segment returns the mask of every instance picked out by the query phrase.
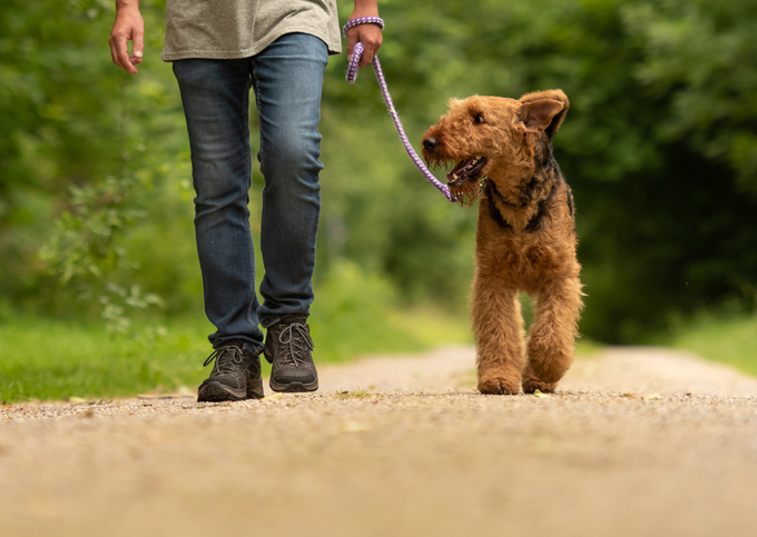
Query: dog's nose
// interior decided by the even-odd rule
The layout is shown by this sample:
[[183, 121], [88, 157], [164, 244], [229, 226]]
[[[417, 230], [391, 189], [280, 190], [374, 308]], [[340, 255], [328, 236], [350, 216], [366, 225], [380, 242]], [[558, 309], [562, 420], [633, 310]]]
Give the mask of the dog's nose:
[[422, 143], [427, 152], [432, 152], [437, 147], [438, 143], [438, 141], [433, 137], [429, 137], [424, 139]]

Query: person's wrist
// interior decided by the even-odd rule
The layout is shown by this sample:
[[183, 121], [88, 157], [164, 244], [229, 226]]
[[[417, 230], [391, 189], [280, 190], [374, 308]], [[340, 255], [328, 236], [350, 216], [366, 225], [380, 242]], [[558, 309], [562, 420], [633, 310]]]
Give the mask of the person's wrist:
[[377, 8], [367, 7], [359, 7], [357, 5], [350, 15], [349, 20], [353, 20], [358, 18], [367, 17], [377, 17], [379, 16]]
[[116, 5], [116, 10], [118, 14], [122, 12], [127, 13], [139, 13], [139, 0], [117, 0]]
[[117, 8], [116, 15], [118, 17], [128, 18], [130, 19], [137, 18], [141, 17], [141, 13], [139, 9], [135, 7], [123, 7], [121, 8]]

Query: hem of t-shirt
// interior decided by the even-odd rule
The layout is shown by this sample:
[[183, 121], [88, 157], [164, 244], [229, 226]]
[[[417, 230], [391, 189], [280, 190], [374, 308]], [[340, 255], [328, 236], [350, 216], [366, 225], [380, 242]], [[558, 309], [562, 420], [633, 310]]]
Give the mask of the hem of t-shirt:
[[261, 52], [275, 41], [286, 34], [295, 33], [302, 33], [315, 36], [320, 39], [327, 45], [330, 56], [342, 53], [341, 40], [339, 40], [338, 45], [329, 42], [329, 37], [322, 32], [313, 30], [304, 29], [300, 27], [292, 27], [290, 28], [282, 28], [271, 34], [265, 39], [250, 48], [241, 50], [206, 50], [202, 49], [194, 50], [185, 50], [169, 51], [163, 50], [161, 59], [166, 62], [178, 60], [194, 58], [201, 59], [240, 59], [254, 56]]

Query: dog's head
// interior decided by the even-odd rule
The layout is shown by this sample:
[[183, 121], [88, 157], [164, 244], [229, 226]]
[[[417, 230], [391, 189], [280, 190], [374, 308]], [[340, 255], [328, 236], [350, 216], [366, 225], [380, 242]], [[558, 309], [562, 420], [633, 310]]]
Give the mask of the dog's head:
[[463, 205], [471, 205], [477, 198], [481, 188], [481, 180], [487, 176], [496, 182], [520, 181], [526, 175], [533, 176], [535, 163], [540, 155], [548, 150], [549, 142], [558, 130], [569, 107], [569, 100], [562, 90], [557, 89], [526, 94], [518, 100], [498, 97], [473, 96], [463, 100], [450, 100], [450, 110], [436, 124], [428, 129], [422, 140], [422, 153], [428, 165], [439, 166], [454, 162], [454, 167], [447, 175], [448, 184], [453, 194]]

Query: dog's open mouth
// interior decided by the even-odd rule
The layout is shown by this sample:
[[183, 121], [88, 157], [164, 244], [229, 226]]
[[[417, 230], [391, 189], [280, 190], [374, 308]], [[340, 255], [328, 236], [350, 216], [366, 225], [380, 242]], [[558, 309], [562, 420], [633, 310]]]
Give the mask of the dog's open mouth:
[[451, 192], [457, 201], [464, 207], [470, 207], [476, 200], [480, 192], [480, 182], [483, 169], [487, 163], [487, 159], [483, 157], [474, 157], [460, 162], [446, 175], [449, 187]]
[[475, 157], [462, 161], [452, 170], [446, 174], [448, 184], [452, 187], [460, 186], [469, 181], [477, 181], [480, 177], [481, 172], [486, 164], [487, 159], [483, 157]]

